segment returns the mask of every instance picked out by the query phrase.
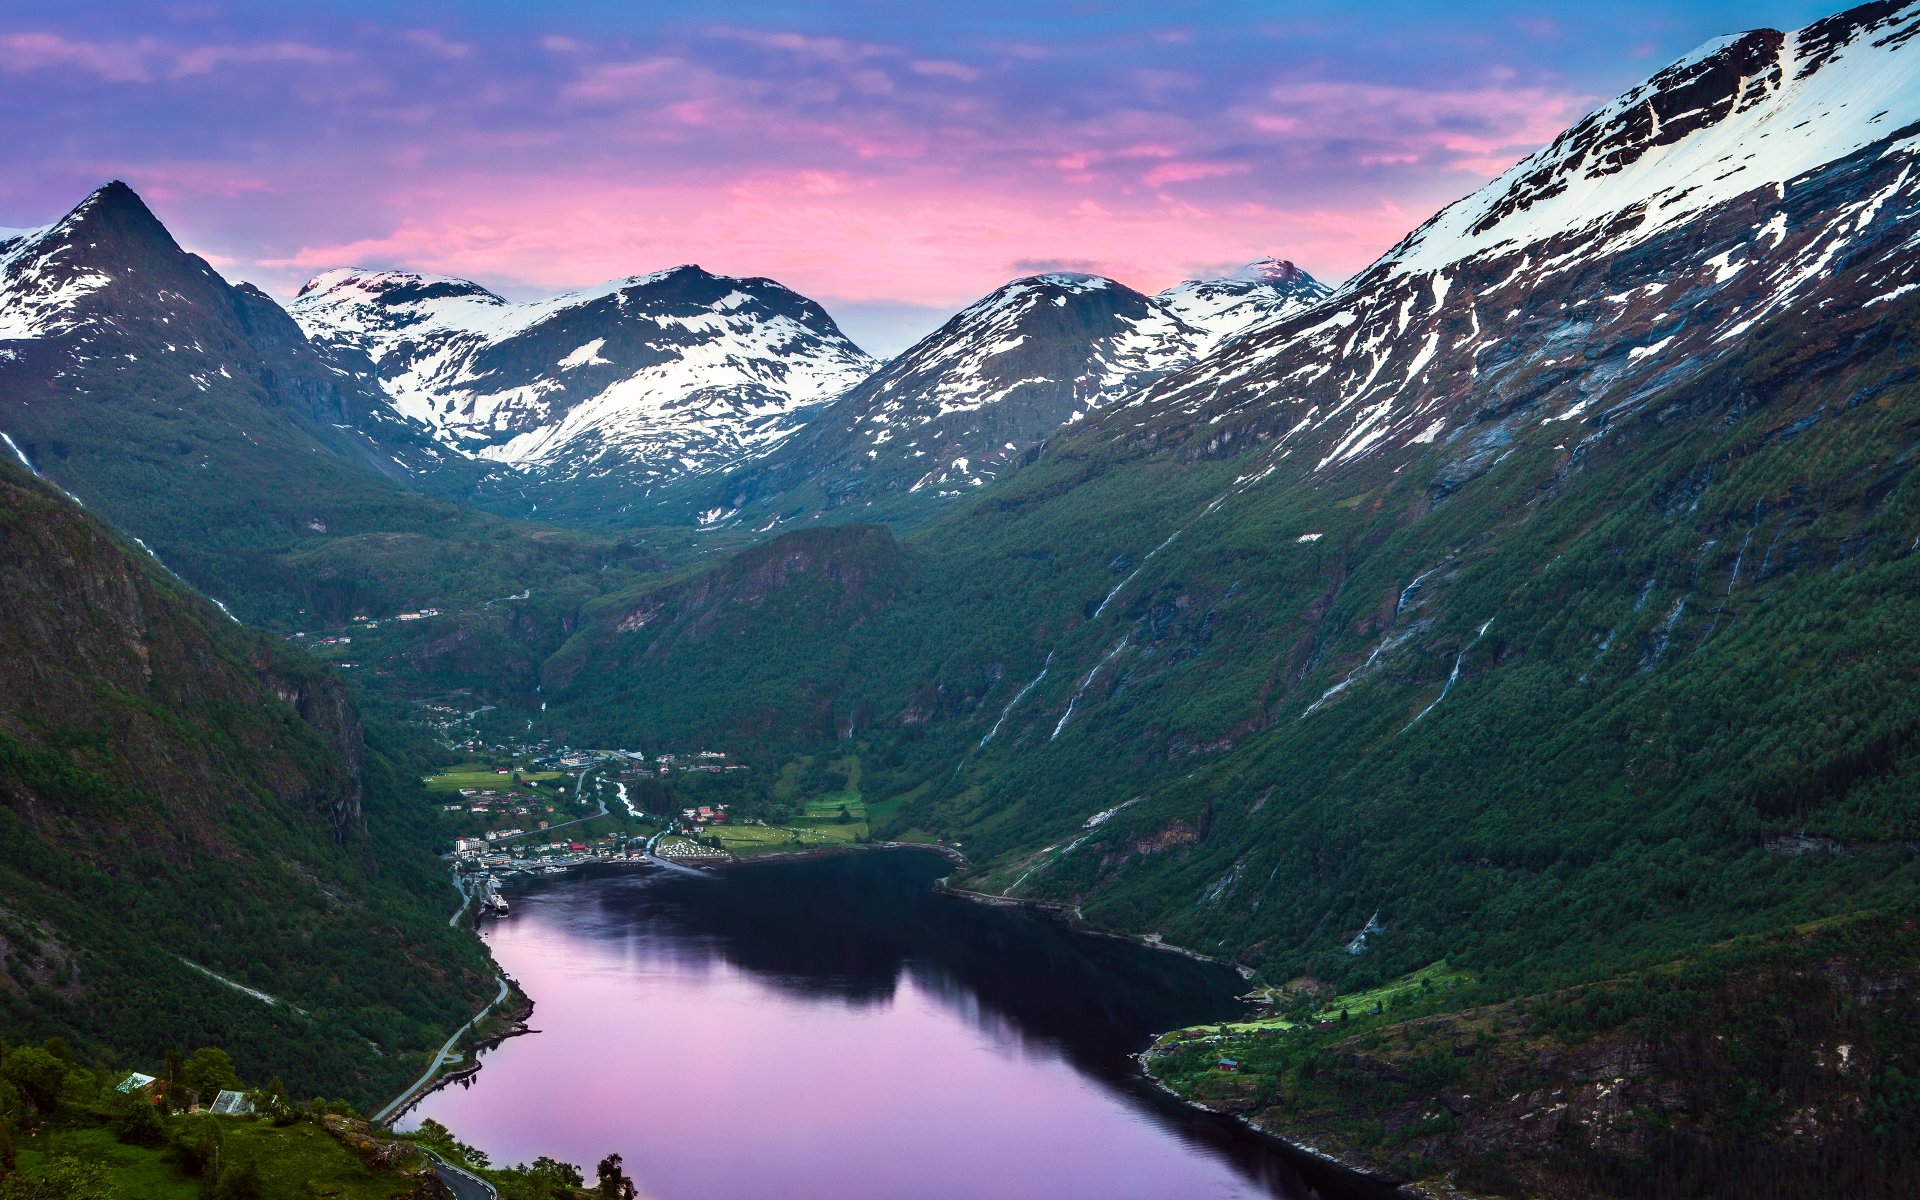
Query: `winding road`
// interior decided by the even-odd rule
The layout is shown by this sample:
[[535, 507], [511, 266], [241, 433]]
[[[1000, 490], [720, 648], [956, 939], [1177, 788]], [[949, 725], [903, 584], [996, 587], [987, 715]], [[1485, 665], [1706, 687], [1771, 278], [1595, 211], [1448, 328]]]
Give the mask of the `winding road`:
[[498, 980], [499, 990], [493, 999], [447, 1040], [423, 1075], [392, 1101], [373, 1115], [370, 1120], [376, 1125], [384, 1125], [405, 1108], [408, 1102], [434, 1079], [451, 1054], [456, 1043], [507, 996], [509, 984], [502, 975]]

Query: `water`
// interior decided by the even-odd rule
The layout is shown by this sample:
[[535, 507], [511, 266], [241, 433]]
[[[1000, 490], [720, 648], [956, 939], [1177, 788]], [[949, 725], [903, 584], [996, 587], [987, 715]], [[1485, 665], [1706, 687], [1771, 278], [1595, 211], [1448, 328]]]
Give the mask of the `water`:
[[642, 869], [547, 881], [512, 896], [513, 916], [484, 927], [495, 957], [536, 1001], [535, 1035], [512, 1039], [486, 1055], [474, 1081], [435, 1092], [401, 1122], [406, 1129], [431, 1116], [502, 1164], [548, 1155], [586, 1167], [617, 1151], [651, 1200], [713, 1200], [777, 1196], [794, 1200], [985, 1200], [1355, 1196], [1336, 1179], [1312, 1189], [1295, 1170], [1313, 1168], [1227, 1119], [1181, 1106], [1142, 1081], [1129, 1058], [1164, 1028], [1236, 1015], [1241, 981], [1229, 970], [1122, 942], [1076, 935], [1042, 914], [982, 906], [935, 893], [931, 881], [951, 869], [933, 855], [903, 851], [760, 865], [701, 878]]

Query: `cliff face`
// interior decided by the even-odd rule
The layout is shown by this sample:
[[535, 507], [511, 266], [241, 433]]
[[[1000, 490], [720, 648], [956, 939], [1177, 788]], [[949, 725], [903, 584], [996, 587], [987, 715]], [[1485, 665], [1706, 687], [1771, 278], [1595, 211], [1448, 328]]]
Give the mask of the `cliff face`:
[[109, 837], [115, 832], [187, 846], [230, 847], [233, 821], [254, 821], [272, 807], [324, 822], [334, 842], [365, 841], [366, 829], [361, 807], [364, 737], [353, 704], [338, 679], [219, 614], [64, 500], [9, 466], [0, 485], [0, 666], [10, 683], [0, 694], [0, 733], [22, 748], [64, 752], [77, 767], [102, 775], [130, 798], [126, 806], [79, 831], [31, 789], [9, 784], [6, 798], [42, 835]]

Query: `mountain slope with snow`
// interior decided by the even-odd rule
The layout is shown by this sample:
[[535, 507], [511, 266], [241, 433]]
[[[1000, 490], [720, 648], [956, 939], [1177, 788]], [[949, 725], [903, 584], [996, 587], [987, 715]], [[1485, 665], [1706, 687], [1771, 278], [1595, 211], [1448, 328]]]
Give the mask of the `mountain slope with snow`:
[[466, 494], [486, 467], [439, 445], [427, 426], [395, 411], [385, 394], [310, 342], [289, 315], [255, 287], [227, 283], [206, 261], [185, 251], [130, 187], [116, 181], [93, 192], [59, 222], [0, 241], [0, 430], [12, 455], [148, 546], [172, 569], [249, 620], [427, 605], [467, 591], [494, 597], [530, 563], [605, 562], [592, 540], [515, 526], [421, 493]]
[[1185, 280], [1159, 293], [1155, 298], [1183, 321], [1212, 335], [1210, 342], [1199, 349], [1201, 354], [1209, 353], [1223, 343], [1257, 329], [1273, 325], [1325, 299], [1332, 290], [1289, 261], [1267, 257], [1254, 262], [1223, 278]]
[[1920, 6], [1873, 3], [1788, 34], [1765, 30], [1713, 42], [1608, 105], [1486, 187], [1449, 207], [1311, 311], [1239, 339], [1204, 364], [1140, 395], [1132, 416], [1160, 440], [1202, 439], [1211, 455], [1261, 449], [1268, 468], [1297, 455], [1326, 470], [1378, 453], [1437, 442], [1467, 475], [1489, 462], [1522, 426], [1565, 421], [1604, 425], [1657, 390], [1698, 374], [1771, 316], [1811, 304], [1869, 306], [1920, 280], [1909, 222], [1920, 199], [1920, 42]]
[[549, 497], [558, 497], [568, 482], [646, 489], [685, 473], [712, 470], [769, 447], [792, 433], [815, 407], [862, 380], [875, 366], [818, 305], [770, 280], [728, 278], [683, 266], [537, 302], [513, 304], [469, 281], [397, 272], [329, 271], [306, 284], [290, 310], [313, 339], [330, 347], [389, 395], [396, 412], [431, 425], [440, 441], [462, 454], [511, 467]]
[[1292, 265], [1265, 260], [1230, 280], [1186, 284], [1151, 297], [1099, 276], [1055, 273], [1017, 279], [970, 306], [819, 412], [798, 436], [745, 464], [708, 490], [701, 517], [709, 524], [812, 517], [836, 508], [956, 497], [990, 482], [1056, 431], [1198, 359], [1218, 344], [1315, 302], [1326, 290]]

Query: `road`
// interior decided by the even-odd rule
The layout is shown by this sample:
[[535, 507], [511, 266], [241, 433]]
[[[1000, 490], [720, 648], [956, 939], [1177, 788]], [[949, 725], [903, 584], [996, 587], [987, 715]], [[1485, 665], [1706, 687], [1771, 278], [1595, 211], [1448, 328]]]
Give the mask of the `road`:
[[508, 984], [506, 978], [500, 976], [498, 993], [494, 999], [447, 1040], [423, 1075], [392, 1101], [372, 1116], [371, 1121], [376, 1125], [386, 1124], [405, 1107], [418, 1091], [428, 1085], [447, 1061], [456, 1043], [507, 996]]
[[498, 1193], [490, 1184], [467, 1171], [448, 1162], [435, 1152], [422, 1146], [422, 1150], [432, 1161], [436, 1175], [449, 1189], [458, 1200], [497, 1200]]

